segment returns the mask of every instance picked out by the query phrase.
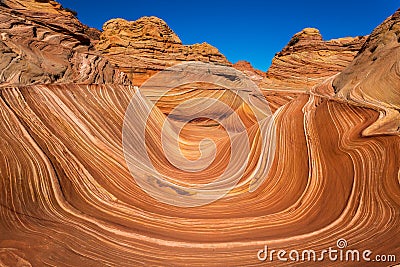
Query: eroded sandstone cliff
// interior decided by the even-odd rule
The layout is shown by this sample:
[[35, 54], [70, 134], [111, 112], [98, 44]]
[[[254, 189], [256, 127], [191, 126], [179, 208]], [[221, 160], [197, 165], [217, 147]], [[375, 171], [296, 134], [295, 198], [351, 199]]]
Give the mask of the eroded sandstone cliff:
[[0, 78], [1, 86], [20, 85], [39, 83], [63, 83], [67, 82], [86, 83], [129, 83], [127, 76], [115, 68], [94, 49], [93, 44], [99, 37], [99, 32], [84, 25], [70, 12], [54, 1], [35, 1], [3, 0], [0, 6], [0, 27], [1, 31], [0, 48]]
[[135, 21], [127, 21], [123, 19], [114, 19], [109, 21], [104, 24], [99, 43], [95, 47], [104, 55], [119, 69], [127, 74], [135, 85], [140, 85], [146, 80], [157, 72], [184, 61], [196, 61], [207, 62], [226, 65], [230, 65], [227, 59], [214, 47], [206, 43], [190, 45], [183, 45], [179, 38], [162, 19], [155, 17], [143, 17]]
[[381, 119], [369, 127], [364, 132], [365, 135], [383, 134], [394, 134], [398, 135], [400, 132], [400, 49], [400, 10], [397, 10], [392, 16], [387, 19], [372, 32], [370, 36], [353, 62], [332, 82], [338, 97], [360, 104], [372, 106], [379, 109], [381, 113]]
[[[240, 96], [233, 91], [204, 84], [197, 88], [180, 87], [165, 94], [158, 103], [153, 97], [161, 92], [156, 88], [133, 88], [121, 70], [127, 71], [134, 83], [141, 83], [150, 75], [172, 64], [194, 59], [229, 65], [224, 57], [206, 44], [204, 48], [183, 46], [176, 35], [159, 19], [145, 18], [138, 24], [118, 20], [107, 23], [101, 40], [96, 46], [98, 33], [82, 25], [79, 21], [53, 1], [1, 1], [0, 12], [2, 45], [0, 68], [0, 266], [138, 266], [143, 265], [166, 266], [255, 266], [261, 264], [286, 267], [291, 261], [260, 262], [256, 254], [267, 245], [269, 249], [292, 251], [336, 249], [338, 238], [347, 239], [349, 249], [374, 251], [370, 258], [380, 254], [400, 255], [400, 184], [400, 137], [381, 129], [367, 138], [362, 134], [378, 120], [380, 108], [397, 110], [399, 101], [398, 27], [399, 11], [374, 31], [353, 63], [341, 74], [333, 77], [305, 92], [312, 84], [306, 79], [324, 80], [329, 73], [335, 75], [357, 52], [362, 38], [323, 42], [316, 30], [308, 30], [281, 56], [293, 65], [275, 62], [269, 74], [269, 87], [280, 89], [263, 90], [273, 112], [273, 124], [258, 125], [250, 111], [252, 104], [245, 104], [241, 97], [252, 96], [255, 104], [260, 97], [245, 89], [240, 91]], [[206, 184], [224, 173], [231, 158], [238, 155], [248, 159], [247, 164], [232, 163], [244, 170], [236, 187], [223, 198], [207, 205], [188, 208], [165, 204], [148, 195], [135, 180], [137, 174], [130, 172], [123, 145], [124, 120], [130, 101], [135, 96], [139, 98], [138, 105], [131, 106], [134, 117], [146, 119], [146, 140], [135, 139], [133, 145], [147, 140], [147, 153], [161, 173], [177, 184]], [[163, 146], [162, 136], [166, 115], [184, 101], [206, 97], [220, 100], [232, 110], [229, 114], [214, 106], [205, 112], [219, 115], [230, 128], [236, 129], [235, 113], [242, 120], [250, 146], [248, 151], [242, 149], [234, 156], [231, 152], [231, 140], [222, 124], [193, 119], [179, 134], [179, 151]], [[202, 145], [204, 139], [214, 140], [216, 154], [209, 167], [197, 172], [185, 171], [170, 163], [168, 156], [181, 154], [192, 160], [198, 159]], [[326, 256], [325, 261], [292, 262], [312, 266], [388, 266], [388, 262], [330, 261]], [[269, 170], [264, 159], [270, 158], [263, 134], [272, 129], [275, 148]], [[243, 62], [234, 67], [257, 79], [264, 75]], [[183, 197], [189, 194], [158, 183], [153, 184], [163, 192]], [[252, 181], [262, 180], [254, 192], [249, 191]], [[98, 55], [94, 45], [113, 63]], [[233, 84], [238, 76], [226, 76]], [[146, 108], [152, 111], [149, 117], [143, 116]], [[171, 138], [173, 132], [165, 131], [166, 139]], [[199, 106], [188, 106], [195, 113]], [[343, 44], [353, 47], [350, 53]], [[141, 157], [135, 162], [141, 167]], [[297, 57], [304, 57], [302, 64]]]
[[233, 65], [234, 68], [241, 71], [246, 74], [249, 78], [255, 82], [260, 82], [266, 75], [266, 73], [257, 69], [256, 69], [252, 66], [250, 62], [242, 60], [243, 61], [239, 61]]
[[262, 87], [266, 88], [285, 89], [295, 89], [306, 90], [320, 83], [326, 79], [338, 73], [347, 67], [361, 48], [367, 37], [348, 37], [324, 41], [319, 31], [314, 28], [307, 28], [294, 35], [282, 51], [276, 54], [268, 71], [266, 77], [262, 83]]

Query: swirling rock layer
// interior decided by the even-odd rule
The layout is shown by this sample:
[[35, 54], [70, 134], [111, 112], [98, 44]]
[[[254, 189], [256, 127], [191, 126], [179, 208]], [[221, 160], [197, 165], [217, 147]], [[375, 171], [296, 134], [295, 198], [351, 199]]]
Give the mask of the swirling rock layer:
[[[163, 265], [221, 265], [238, 266], [258, 264], [257, 251], [267, 244], [271, 247], [286, 249], [310, 249], [321, 250], [334, 245], [338, 237], [345, 238], [358, 249], [369, 249], [377, 253], [399, 254], [400, 194], [399, 180], [400, 140], [397, 136], [362, 138], [360, 132], [377, 119], [378, 115], [375, 111], [313, 96], [300, 96], [278, 111], [276, 122], [279, 137], [274, 162], [266, 180], [256, 192], [248, 193], [248, 184], [244, 183], [230, 196], [206, 206], [188, 209], [175, 207], [160, 203], [150, 197], [137, 186], [125, 165], [121, 144], [122, 121], [127, 104], [134, 93], [129, 87], [98, 85], [79, 86], [71, 84], [56, 86], [15, 87], [1, 90], [1, 149], [0, 170], [2, 174], [0, 202], [0, 246], [4, 254], [19, 258], [35, 266], [45, 265], [128, 266], [144, 264]], [[253, 139], [252, 163], [260, 156], [256, 145], [260, 141], [256, 134]], [[168, 172], [170, 165], [161, 161], [159, 167]], [[327, 262], [325, 266], [343, 266], [342, 262]], [[196, 141], [188, 134], [185, 141], [194, 145]], [[350, 266], [366, 266], [364, 262], [352, 262]], [[210, 173], [219, 172], [220, 164], [216, 164]], [[320, 266], [321, 262], [308, 262], [307, 266]], [[210, 126], [193, 126], [202, 132]], [[216, 161], [223, 160], [223, 149]], [[273, 262], [274, 266], [286, 265], [282, 262]], [[225, 140], [219, 140], [222, 148]]]
[[342, 38], [324, 41], [319, 31], [313, 28], [307, 28], [293, 36], [289, 43], [284, 47], [282, 51], [276, 54], [268, 71], [267, 76], [262, 83], [262, 87], [266, 88], [287, 89], [297, 89], [306, 90], [320, 83], [324, 80], [338, 73], [348, 66], [361, 48], [367, 37], [353, 37]]
[[399, 87], [400, 81], [400, 8], [396, 13], [387, 19], [373, 31], [354, 61], [332, 82], [338, 97], [361, 104], [366, 104], [371, 106], [380, 110], [382, 118], [368, 128], [364, 133], [365, 135], [384, 134], [400, 134], [400, 91]]
[[129, 83], [126, 75], [114, 69], [110, 63], [96, 52], [93, 47], [94, 40], [99, 37], [98, 31], [84, 26], [68, 11], [62, 8], [60, 4], [53, 1], [30, 1], [4, 0], [0, 6], [0, 78], [1, 86], [34, 84], [35, 83], [61, 83], [66, 82], [89, 83]]
[[[311, 86], [301, 74], [318, 80], [331, 73], [336, 73], [354, 54], [341, 45], [348, 42], [355, 50], [361, 40], [333, 41], [322, 43], [320, 36], [313, 30], [306, 30], [307, 40], [303, 42], [301, 33], [292, 51], [317, 43], [336, 48], [328, 58], [337, 60], [328, 64], [323, 52], [301, 52], [310, 69], [297, 69], [293, 72], [284, 65], [271, 71], [275, 76], [276, 88], [267, 87], [262, 92], [270, 104], [276, 132], [274, 157], [269, 172], [260, 160], [265, 156], [261, 130], [248, 108], [232, 91], [206, 84], [184, 85], [171, 91], [156, 102], [146, 128], [149, 156], [163, 174], [172, 176], [179, 183], [208, 183], [223, 173], [230, 159], [230, 141], [225, 129], [217, 121], [200, 119], [187, 124], [180, 134], [180, 152], [192, 161], [199, 157], [199, 142], [205, 138], [213, 140], [217, 150], [215, 160], [204, 172], [192, 173], [179, 170], [169, 162], [163, 151], [160, 134], [165, 117], [186, 100], [206, 97], [223, 102], [242, 119], [250, 144], [249, 161], [236, 188], [223, 198], [204, 206], [185, 208], [164, 204], [151, 197], [137, 184], [126, 163], [123, 146], [123, 124], [127, 108], [133, 96], [140, 94], [141, 105], [133, 106], [134, 114], [140, 115], [158, 92], [156, 88], [134, 88], [119, 70], [126, 70], [134, 83], [142, 83], [146, 77], [175, 63], [191, 59], [228, 64], [220, 54], [206, 45], [203, 52], [194, 52], [197, 48], [183, 46], [177, 37], [160, 19], [147, 18], [131, 23], [119, 20], [108, 22], [98, 47], [112, 63], [98, 55], [93, 46], [96, 42], [96, 32], [91, 32], [53, 1], [10, 1], [1, 2], [0, 16], [2, 36], [0, 105], [0, 266], [254, 266], [262, 264], [269, 266], [389, 266], [397, 262], [331, 261], [313, 261], [287, 262], [277, 260], [260, 263], [256, 253], [266, 245], [272, 250], [314, 250], [319, 252], [330, 247], [337, 248], [337, 239], [347, 239], [349, 249], [372, 250], [374, 255], [400, 255], [400, 138], [397, 134], [388, 135], [383, 132], [366, 136], [365, 131], [379, 120], [378, 106], [393, 110], [398, 108], [398, 66], [394, 63], [399, 51], [394, 39], [397, 29], [398, 12], [376, 29], [356, 59], [360, 68], [353, 64], [339, 76], [330, 78], [307, 92], [302, 88]], [[248, 76], [261, 75], [246, 64], [238, 64]], [[377, 43], [377, 59], [370, 63], [370, 47]], [[254, 177], [262, 181], [253, 193], [248, 190]], [[221, 115], [220, 109], [211, 109], [209, 113]], [[219, 73], [227, 78], [235, 82], [235, 77]], [[323, 71], [317, 73], [313, 66], [320, 66]], [[285, 76], [297, 72], [298, 77]], [[223, 120], [233, 123], [227, 115]], [[241, 94], [251, 94], [242, 89]]]

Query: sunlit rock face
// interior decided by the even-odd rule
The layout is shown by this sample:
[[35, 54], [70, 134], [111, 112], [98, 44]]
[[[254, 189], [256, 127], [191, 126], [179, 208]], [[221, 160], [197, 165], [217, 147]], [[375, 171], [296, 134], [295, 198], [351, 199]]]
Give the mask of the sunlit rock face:
[[94, 50], [93, 45], [99, 37], [99, 32], [80, 23], [72, 13], [61, 7], [61, 5], [53, 1], [31, 1], [3, 0], [0, 6], [0, 67], [2, 71], [0, 75], [1, 86], [34, 84], [39, 83], [62, 83], [66, 82], [87, 83], [129, 83], [126, 75], [112, 67], [110, 63]]
[[398, 135], [400, 132], [400, 91], [399, 87], [400, 81], [400, 9], [374, 30], [353, 62], [334, 80], [333, 84], [338, 97], [345, 99], [349, 101], [364, 105], [366, 104], [380, 110], [382, 118], [368, 128], [364, 132], [365, 135], [383, 134], [394, 134]]
[[267, 76], [264, 80], [262, 86], [266, 88], [285, 89], [295, 89], [306, 90], [320, 83], [331, 76], [338, 73], [348, 66], [358, 52], [365, 41], [367, 37], [348, 37], [324, 41], [318, 29], [311, 28], [307, 28], [294, 35], [281, 52], [277, 53], [273, 59], [271, 66], [267, 72]]
[[183, 45], [180, 39], [168, 26], [163, 20], [156, 17], [143, 17], [135, 21], [127, 21], [123, 19], [114, 19], [107, 22], [103, 25], [103, 31], [101, 34], [100, 41], [96, 46], [97, 50], [101, 51], [117, 68], [127, 73], [135, 85], [140, 85], [146, 80], [157, 72], [184, 61], [197, 61], [214, 63], [226, 65], [230, 65], [227, 59], [214, 47], [206, 43], [190, 45]]
[[249, 77], [249, 78], [257, 83], [259, 83], [266, 75], [266, 73], [256, 69], [252, 66], [250, 62], [244, 61], [239, 61], [232, 66], [235, 68], [241, 71]]
[[[353, 63], [341, 74], [332, 76], [306, 91], [295, 85], [282, 88], [283, 84], [277, 80], [276, 89], [253, 91], [243, 87], [244, 76], [257, 83], [254, 75], [264, 76], [243, 62], [234, 67], [243, 71], [244, 75], [234, 71], [222, 56], [218, 56], [208, 68], [218, 77], [213, 84], [204, 79], [205, 73], [196, 67], [193, 72], [200, 82], [180, 85], [162, 94], [166, 83], [180, 80], [167, 76], [154, 85], [143, 76], [136, 80], [137, 69], [154, 71], [149, 77], [172, 64], [192, 59], [172, 60], [167, 48], [161, 48], [162, 40], [185, 51], [178, 38], [161, 20], [150, 18], [156, 24], [137, 34], [143, 39], [151, 39], [145, 55], [130, 53], [126, 65], [130, 81], [116, 61], [127, 46], [120, 47], [116, 44], [132, 39], [131, 25], [123, 35], [119, 25], [113, 38], [104, 39], [105, 32], [114, 30], [106, 25], [100, 43], [96, 39], [96, 32], [89, 34], [88, 29], [53, 1], [3, 1], [0, 10], [2, 33], [0, 106], [0, 266], [254, 266], [258, 265], [273, 266], [386, 266], [394, 264], [362, 261], [304, 261], [294, 262], [277, 260], [261, 262], [256, 255], [267, 245], [270, 250], [314, 250], [318, 253], [330, 247], [337, 249], [337, 239], [347, 239], [348, 249], [371, 250], [374, 255], [383, 254], [400, 255], [400, 138], [396, 132], [365, 135], [365, 131], [379, 121], [381, 108], [397, 110], [399, 101], [398, 65], [394, 62], [398, 52], [394, 39], [398, 17], [398, 12], [375, 30]], [[244, 172], [234, 189], [218, 200], [190, 208], [165, 203], [150, 195], [138, 184], [136, 176], [148, 173], [148, 169], [142, 167], [139, 157], [135, 158], [139, 172], [131, 172], [124, 145], [124, 128], [131, 125], [125, 120], [129, 106], [134, 118], [146, 120], [145, 137], [134, 142], [146, 142], [148, 156], [158, 171], [171, 182], [184, 186], [211, 183], [227, 170], [232, 157], [246, 158], [247, 164], [233, 164]], [[213, 160], [207, 168], [194, 172], [183, 170], [169, 161], [175, 152], [191, 161], [213, 154]], [[163, 132], [167, 141], [175, 134], [173, 127], [198, 110], [202, 106], [199, 117], [188, 122], [181, 129], [175, 150], [163, 144]], [[238, 141], [240, 151], [232, 155], [232, 139], [228, 132], [244, 134], [249, 143], [248, 150]], [[166, 193], [184, 197], [196, 197], [192, 190], [183, 191], [155, 182], [155, 187]], [[201, 105], [187, 105], [182, 113], [175, 113], [167, 128], [164, 121], [178, 106], [198, 98]], [[272, 115], [267, 124], [259, 124], [256, 117], [270, 110]], [[322, 42], [316, 30], [307, 30], [311, 40], [305, 43]], [[73, 64], [80, 56], [92, 59], [91, 64]], [[253, 111], [264, 96], [270, 106]], [[204, 106], [204, 98], [224, 104], [223, 108], [217, 105]], [[233, 86], [239, 83], [238, 90], [228, 90], [218, 78]], [[370, 47], [375, 44], [377, 60], [373, 60]], [[55, 78], [50, 73], [59, 73], [59, 67], [68, 71]], [[131, 85], [129, 81], [145, 83], [140, 89]], [[264, 134], [269, 132], [269, 146], [265, 146]], [[111, 46], [98, 52], [92, 47]], [[19, 60], [4, 60], [13, 56], [18, 53]], [[146, 109], [151, 111], [149, 117], [141, 117]], [[304, 73], [313, 73], [313, 64], [309, 64], [309, 71]], [[32, 26], [37, 27], [36, 38], [33, 33]], [[33, 49], [41, 43], [45, 49]], [[137, 105], [130, 105], [136, 96]]]

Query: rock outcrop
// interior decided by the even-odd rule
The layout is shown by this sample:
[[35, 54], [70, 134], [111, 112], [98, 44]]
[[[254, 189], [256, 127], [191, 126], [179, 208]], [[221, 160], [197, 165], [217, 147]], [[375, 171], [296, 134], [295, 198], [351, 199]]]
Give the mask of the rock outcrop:
[[400, 134], [400, 40], [400, 9], [399, 9], [374, 30], [355, 59], [333, 82], [334, 87], [338, 97], [353, 102], [363, 105], [369, 105], [379, 109], [381, 112], [381, 119], [376, 122], [364, 131], [364, 135], [387, 134]]
[[[10, 1], [1, 1], [0, 12], [1, 38], [0, 65], [0, 266], [248, 266], [269, 265], [278, 267], [291, 265], [348, 267], [389, 266], [397, 263], [393, 259], [383, 262], [374, 261], [375, 255], [400, 255], [400, 188], [399, 184], [400, 138], [379, 130], [367, 138], [361, 136], [380, 116], [377, 108], [397, 110], [399, 101], [399, 11], [373, 32], [354, 62], [340, 75], [319, 85], [332, 90], [329, 94], [318, 94], [313, 91], [305, 92], [302, 88], [311, 86], [300, 74], [320, 80], [330, 73], [335, 74], [352, 56], [363, 38], [324, 42], [315, 30], [307, 30], [286, 53], [287, 64], [279, 63], [269, 73], [283, 90], [269, 89], [262, 92], [249, 90], [249, 83], [241, 81], [243, 74], [232, 68], [230, 73], [217, 69], [230, 63], [209, 45], [183, 46], [176, 35], [159, 19], [146, 18], [139, 25], [119, 20], [107, 23], [101, 41], [96, 45], [97, 32], [88, 28], [53, 1]], [[231, 90], [204, 81], [196, 87], [188, 84], [163, 92], [165, 81], [178, 81], [182, 72], [150, 85], [136, 89], [119, 70], [127, 71], [134, 82], [138, 84], [153, 73], [185, 60], [206, 61], [216, 63], [201, 70], [196, 63], [190, 74], [216, 73], [218, 81], [225, 80], [230, 85], [239, 85], [240, 90]], [[238, 179], [233, 189], [214, 202], [188, 208], [159, 201], [149, 191], [159, 189], [157, 197], [173, 195], [178, 202], [186, 198], [198, 199], [196, 188], [217, 181], [215, 190], [204, 190], [202, 196], [207, 200], [214, 192], [232, 184], [232, 177]], [[187, 162], [204, 159], [209, 165], [193, 171], [171, 161], [171, 157]], [[252, 78], [264, 75], [243, 62], [234, 65]], [[290, 63], [298, 62], [301, 55], [309, 65], [292, 68], [298, 77], [290, 76]], [[269, 109], [261, 100], [265, 93], [274, 115], [258, 122]], [[127, 127], [135, 129], [140, 135], [124, 143]], [[126, 148], [135, 148], [145, 145], [144, 154], [129, 154]], [[166, 120], [176, 107], [186, 103], [185, 110]], [[274, 260], [259, 261], [266, 255], [262, 250], [267, 247]], [[142, 188], [137, 178], [147, 181], [151, 186], [147, 192]], [[112, 63], [98, 54], [93, 45], [98, 47]], [[155, 179], [156, 175], [168, 178], [168, 184]], [[133, 116], [133, 121], [126, 120], [127, 112]], [[171, 185], [187, 186], [185, 191]], [[355, 48], [350, 53], [345, 43]], [[287, 261], [278, 260], [277, 256], [286, 257]], [[225, 173], [226, 179], [216, 180]], [[332, 257], [325, 252], [332, 249]], [[232, 166], [243, 173], [232, 171]]]
[[266, 73], [260, 70], [256, 69], [252, 66], [250, 62], [246, 61], [239, 61], [233, 65], [234, 68], [241, 71], [245, 74], [252, 80], [255, 82], [258, 82], [262, 80], [266, 75]]
[[295, 89], [306, 90], [320, 83], [327, 78], [338, 73], [348, 66], [361, 48], [367, 37], [353, 37], [342, 38], [324, 41], [318, 29], [311, 28], [307, 28], [293, 36], [289, 43], [284, 47], [282, 51], [276, 54], [268, 71], [266, 77], [262, 83], [262, 87], [266, 88], [285, 89]]
[[126, 76], [115, 68], [94, 49], [94, 44], [99, 37], [99, 32], [84, 25], [70, 12], [54, 1], [37, 1], [3, 0], [0, 6], [0, 80], [1, 86], [20, 85], [39, 83], [64, 83], [68, 82], [85, 83], [130, 83]]
[[166, 68], [185, 61], [196, 61], [207, 62], [226, 65], [231, 65], [225, 57], [214, 47], [206, 43], [190, 45], [183, 45], [179, 38], [162, 19], [155, 17], [143, 17], [135, 21], [127, 21], [123, 19], [114, 19], [109, 21], [104, 24], [99, 43], [95, 47], [105, 56], [119, 69], [127, 74], [135, 85], [140, 85], [146, 80], [157, 72]]
[[[379, 117], [374, 110], [311, 95], [300, 95], [278, 110], [275, 116], [276, 134], [276, 152], [269, 173], [261, 178], [265, 180], [255, 192], [249, 193], [249, 181], [261, 174], [265, 167], [260, 160], [265, 155], [261, 135], [252, 121], [244, 117], [251, 146], [248, 156], [249, 160], [243, 177], [235, 190], [224, 198], [208, 205], [192, 208], [175, 207], [157, 201], [140, 188], [130, 173], [123, 155], [122, 138], [123, 120], [129, 101], [136, 93], [132, 87], [112, 85], [38, 85], [0, 89], [0, 204], [0, 263], [16, 267], [15, 260], [26, 266], [134, 266], [143, 264], [185, 266], [253, 266], [259, 264], [257, 252], [267, 244], [269, 248], [291, 250], [313, 250], [320, 255], [321, 251], [330, 247], [336, 248], [338, 237], [345, 239], [359, 250], [370, 250], [375, 253], [399, 255], [400, 215], [400, 190], [398, 178], [400, 155], [400, 140], [398, 136], [383, 136], [363, 138], [360, 133]], [[168, 152], [163, 151], [160, 136], [164, 118], [156, 107], [146, 129], [150, 157], [159, 169], [181, 183], [207, 183], [217, 178], [225, 169], [230, 156], [230, 139], [218, 125], [190, 123], [181, 134], [181, 152], [195, 158], [199, 151], [199, 141], [206, 137], [215, 140], [217, 154], [212, 165], [203, 171], [194, 173], [177, 170], [166, 158]], [[388, 266], [379, 264], [367, 265], [365, 261], [340, 262], [331, 266]], [[321, 261], [309, 261], [306, 266], [321, 266]], [[142, 106], [136, 105], [134, 110], [140, 118]], [[287, 266], [287, 262], [276, 261], [273, 266]], [[142, 104], [150, 103], [144, 95]], [[176, 105], [172, 97], [169, 105]]]

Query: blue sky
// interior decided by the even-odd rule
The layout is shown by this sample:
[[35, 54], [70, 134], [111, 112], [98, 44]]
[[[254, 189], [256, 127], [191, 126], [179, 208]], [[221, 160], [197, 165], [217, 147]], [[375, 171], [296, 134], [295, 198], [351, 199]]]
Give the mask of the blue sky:
[[313, 0], [293, 1], [287, 0], [283, 1], [253, 0], [238, 1], [234, 0], [227, 1], [223, 0], [139, 0], [115, 0], [111, 1], [95, 0], [86, 0], [82, 1], [72, 0], [61, 0], [60, 2], [63, 6], [76, 10], [81, 21], [89, 26], [101, 29], [104, 22], [112, 18], [120, 17], [129, 20], [135, 20], [143, 16], [156, 16], [162, 18], [178, 35], [184, 44], [207, 42], [215, 46], [233, 63], [239, 60], [246, 60], [251, 62], [253, 66], [264, 71], [268, 68], [275, 53], [281, 50], [295, 33], [306, 27], [313, 27], [318, 28], [325, 39], [368, 34], [386, 18], [395, 12], [400, 6], [398, 0], [355, 0], [317, 1]]

